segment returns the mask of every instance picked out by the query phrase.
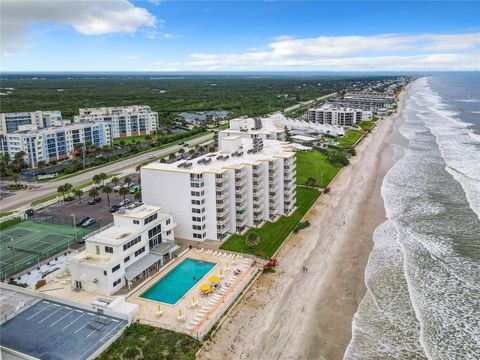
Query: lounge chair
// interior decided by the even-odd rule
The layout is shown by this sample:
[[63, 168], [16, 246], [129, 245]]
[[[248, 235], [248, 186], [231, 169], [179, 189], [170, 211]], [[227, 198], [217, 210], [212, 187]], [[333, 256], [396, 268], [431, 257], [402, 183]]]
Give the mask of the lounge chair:
[[199, 251], [201, 254], [204, 250], [204, 248], [201, 248]]
[[185, 315], [180, 315], [182, 316], [178, 316], [177, 319], [179, 322], [184, 322], [185, 320]]
[[163, 312], [161, 309], [160, 311], [156, 311], [156, 316], [159, 317], [163, 314]]

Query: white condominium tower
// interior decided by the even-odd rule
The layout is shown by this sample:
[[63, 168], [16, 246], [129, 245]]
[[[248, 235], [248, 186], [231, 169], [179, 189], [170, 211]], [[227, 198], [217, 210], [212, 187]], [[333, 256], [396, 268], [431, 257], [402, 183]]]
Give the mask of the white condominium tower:
[[242, 233], [252, 226], [259, 226], [266, 221], [276, 221], [280, 215], [290, 215], [295, 209], [296, 200], [295, 181], [295, 155], [288, 143], [272, 140], [264, 140], [256, 134], [252, 138], [229, 136], [219, 139], [220, 151], [186, 161], [180, 161], [172, 164], [152, 163], [141, 168], [142, 192], [143, 198], [146, 203], [162, 207], [171, 212], [177, 222], [176, 237], [195, 241], [216, 240], [223, 240], [233, 233]]
[[261, 138], [265, 140], [274, 140], [285, 141], [286, 137], [285, 129], [285, 125], [273, 117], [269, 117], [267, 118], [242, 118], [230, 119], [230, 128], [219, 132], [219, 138], [230, 136], [236, 136], [246, 138], [250, 138], [254, 137]]
[[355, 124], [359, 124], [365, 120], [370, 120], [372, 117], [372, 111], [365, 111], [358, 109], [347, 108], [337, 107], [329, 105], [325, 105], [319, 108], [313, 108], [308, 110], [308, 120], [314, 122], [321, 124], [325, 124], [337, 126], [351, 126]]
[[151, 111], [150, 107], [145, 105], [140, 105], [138, 106], [108, 107], [92, 108], [87, 108], [79, 109], [79, 114], [73, 118], [75, 122], [104, 121], [111, 125], [112, 138], [150, 134], [159, 129], [158, 113]]
[[62, 121], [62, 117], [61, 112], [57, 111], [36, 111], [34, 112], [3, 113], [1, 113], [0, 133], [3, 134], [14, 132], [18, 130], [20, 125], [32, 125], [37, 128], [46, 128], [52, 125], [53, 122]]

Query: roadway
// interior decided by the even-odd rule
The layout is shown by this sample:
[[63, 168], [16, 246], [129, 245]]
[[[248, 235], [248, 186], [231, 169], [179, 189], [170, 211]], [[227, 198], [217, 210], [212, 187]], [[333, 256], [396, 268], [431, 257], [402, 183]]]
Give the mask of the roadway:
[[329, 98], [336, 95], [338, 93], [336, 92], [329, 94], [321, 97], [310, 100], [309, 101], [301, 102], [288, 108], [284, 109], [284, 113], [292, 111], [300, 107], [304, 106], [309, 105], [315, 102]]
[[[21, 191], [14, 195], [4, 198], [0, 203], [1, 211], [19, 210], [24, 208], [28, 208], [32, 202], [47, 196], [57, 193], [58, 186], [68, 183], [77, 186], [85, 183], [91, 181], [94, 175], [103, 172], [108, 174], [125, 173], [134, 173], [136, 166], [148, 160], [153, 153], [156, 157], [162, 157], [179, 150], [184, 147], [180, 145], [173, 145], [160, 150], [155, 150], [113, 163], [97, 168], [63, 179], [54, 180], [43, 183], [35, 183], [36, 188], [29, 190]], [[213, 131], [204, 136], [189, 140], [184, 140], [190, 145], [196, 145], [211, 140], [214, 135]]]

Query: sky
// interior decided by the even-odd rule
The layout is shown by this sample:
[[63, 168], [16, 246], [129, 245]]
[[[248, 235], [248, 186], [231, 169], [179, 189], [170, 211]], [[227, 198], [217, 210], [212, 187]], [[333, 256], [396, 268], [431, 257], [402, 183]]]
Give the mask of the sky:
[[230, 71], [459, 71], [480, 70], [480, 2], [414, 1], [333, 2], [321, 1], [240, 1], [92, 0], [1, 0], [0, 23], [1, 71]]

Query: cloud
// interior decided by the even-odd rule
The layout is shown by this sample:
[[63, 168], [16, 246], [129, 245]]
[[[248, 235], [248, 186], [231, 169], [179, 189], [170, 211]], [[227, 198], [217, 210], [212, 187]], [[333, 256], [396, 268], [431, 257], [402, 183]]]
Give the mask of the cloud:
[[28, 28], [36, 23], [53, 23], [72, 27], [78, 32], [85, 35], [99, 35], [111, 33], [133, 33], [144, 27], [155, 27], [160, 21], [145, 9], [134, 5], [126, 0], [82, 0], [66, 1], [44, 0], [2, 0], [1, 23], [2, 42], [1, 47], [2, 55], [10, 55], [29, 45]]
[[460, 34], [420, 34], [412, 35], [384, 34], [369, 36], [323, 36], [315, 38], [297, 39], [287, 36], [276, 37], [268, 46], [268, 50], [250, 51], [239, 53], [194, 53], [189, 55], [191, 60], [184, 63], [185, 69], [208, 70], [212, 68], [226, 70], [324, 70], [411, 70], [478, 70], [480, 65], [480, 53], [478, 47], [480, 43], [480, 33], [462, 33]]
[[154, 40], [153, 39], [169, 40], [180, 37], [180, 36], [173, 34], [165, 32], [160, 32], [156, 30], [151, 30], [153, 31], [147, 31], [146, 34], [147, 38]]

